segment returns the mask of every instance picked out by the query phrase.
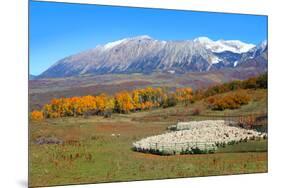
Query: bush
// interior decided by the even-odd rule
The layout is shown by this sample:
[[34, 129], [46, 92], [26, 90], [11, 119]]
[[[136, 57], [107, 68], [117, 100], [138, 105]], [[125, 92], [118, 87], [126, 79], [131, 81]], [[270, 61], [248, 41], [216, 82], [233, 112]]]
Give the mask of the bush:
[[41, 120], [44, 118], [43, 113], [42, 111], [32, 111], [31, 114], [31, 119], [34, 120], [38, 120], [36, 121]]
[[241, 80], [236, 80], [226, 83], [218, 85], [212, 86], [206, 89], [202, 89], [195, 91], [193, 96], [193, 100], [201, 100], [201, 99], [216, 95], [216, 94], [227, 93], [225, 92], [235, 91], [241, 89], [256, 89], [260, 88], [263, 89], [267, 89], [267, 84], [268, 80], [267, 73], [266, 73], [259, 76], [250, 78], [246, 80], [240, 81]]
[[246, 92], [240, 91], [239, 91], [235, 93], [230, 93], [224, 96], [217, 96], [209, 97], [207, 100], [207, 102], [212, 110], [220, 110], [231, 109], [235, 109], [239, 108], [243, 105], [247, 105], [250, 100], [250, 98]]

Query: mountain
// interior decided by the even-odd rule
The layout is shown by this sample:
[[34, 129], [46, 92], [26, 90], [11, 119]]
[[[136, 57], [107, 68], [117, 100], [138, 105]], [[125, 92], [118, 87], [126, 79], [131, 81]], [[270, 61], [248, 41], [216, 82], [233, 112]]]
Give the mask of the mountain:
[[29, 80], [33, 80], [36, 79], [37, 76], [30, 74], [29, 75]]
[[[62, 77], [67, 77], [91, 74], [92, 75], [123, 73], [145, 73], [160, 72], [175, 73], [198, 72], [202, 72], [230, 67], [234, 67], [239, 64], [244, 63], [240, 60], [243, 58], [248, 59], [247, 53], [256, 48], [253, 44], [249, 44], [236, 40], [225, 40], [213, 41], [205, 37], [200, 37], [193, 40], [173, 41], [162, 41], [154, 39], [145, 35], [131, 38], [127, 38], [102, 45], [100, 45], [93, 49], [67, 57], [57, 62], [39, 76], [39, 78]], [[253, 52], [249, 55], [258, 55], [258, 52]]]
[[238, 61], [236, 66], [243, 67], [253, 67], [253, 66], [261, 68], [267, 69], [268, 53], [268, 46], [267, 41], [264, 41], [261, 43], [247, 52], [243, 54], [239, 61]]

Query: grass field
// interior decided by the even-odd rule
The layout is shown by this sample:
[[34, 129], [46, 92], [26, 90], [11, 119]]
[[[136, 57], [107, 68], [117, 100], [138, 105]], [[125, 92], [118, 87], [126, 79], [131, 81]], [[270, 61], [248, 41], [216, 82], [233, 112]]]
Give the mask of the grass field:
[[[254, 141], [224, 147], [214, 154], [161, 156], [150, 154], [139, 153], [132, 150], [132, 143], [144, 137], [164, 133], [169, 125], [174, 124], [179, 120], [196, 120], [205, 119], [208, 117], [194, 116], [191, 115], [193, 109], [200, 108], [202, 114], [213, 115], [251, 113], [261, 113], [266, 111], [267, 103], [267, 90], [252, 90], [250, 94], [256, 99], [252, 100], [249, 104], [239, 109], [222, 112], [220, 111], [212, 111], [206, 108], [202, 101], [197, 102], [187, 107], [179, 105], [175, 107], [127, 114], [115, 114], [110, 118], [105, 118], [98, 116], [94, 116], [86, 118], [80, 117], [75, 118], [73, 117], [53, 119], [47, 119], [39, 122], [33, 121], [30, 122], [29, 170], [30, 176], [30, 186], [43, 186], [84, 183], [90, 183], [152, 179], [174, 178], [248, 173], [267, 172], [267, 141]], [[49, 144], [39, 145], [34, 143], [38, 137], [55, 137], [64, 141], [64, 144]]]

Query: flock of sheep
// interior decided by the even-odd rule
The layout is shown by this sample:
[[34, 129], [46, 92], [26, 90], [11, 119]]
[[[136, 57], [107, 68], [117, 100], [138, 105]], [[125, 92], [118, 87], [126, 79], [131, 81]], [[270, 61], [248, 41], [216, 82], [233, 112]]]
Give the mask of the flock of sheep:
[[165, 154], [190, 153], [208, 153], [213, 152], [219, 147], [228, 144], [232, 144], [244, 141], [256, 139], [262, 139], [267, 137], [267, 134], [253, 130], [246, 129], [236, 126], [234, 122], [229, 122], [222, 120], [209, 120], [205, 121], [201, 121], [181, 122], [174, 126], [175, 131], [159, 135], [147, 137], [133, 143], [134, 149], [138, 151]]

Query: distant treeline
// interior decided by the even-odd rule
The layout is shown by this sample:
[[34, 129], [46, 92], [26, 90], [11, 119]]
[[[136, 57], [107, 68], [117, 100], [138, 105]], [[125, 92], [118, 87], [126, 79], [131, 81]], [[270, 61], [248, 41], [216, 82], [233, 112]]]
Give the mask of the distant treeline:
[[35, 111], [31, 112], [31, 118], [35, 120], [39, 120], [45, 118], [54, 118], [72, 116], [78, 116], [99, 115], [110, 116], [112, 112], [119, 113], [127, 113], [133, 111], [140, 111], [158, 107], [164, 107], [162, 108], [173, 106], [180, 102], [186, 104], [192, 100], [192, 88], [179, 88], [174, 92], [169, 92], [163, 88], [155, 88], [149, 87], [144, 89], [137, 89], [130, 92], [126, 91], [116, 93], [114, 96], [110, 96], [103, 94], [96, 96], [88, 96], [65, 98], [61, 98], [53, 99], [50, 103], [45, 105], [40, 111]]
[[265, 73], [259, 76], [250, 78], [246, 80], [241, 80], [243, 81], [237, 80], [233, 81], [218, 85], [210, 87], [206, 89], [202, 89], [195, 91], [193, 96], [193, 100], [200, 100], [214, 95], [228, 92], [243, 89], [267, 89], [267, 85], [268, 77], [267, 73]]

